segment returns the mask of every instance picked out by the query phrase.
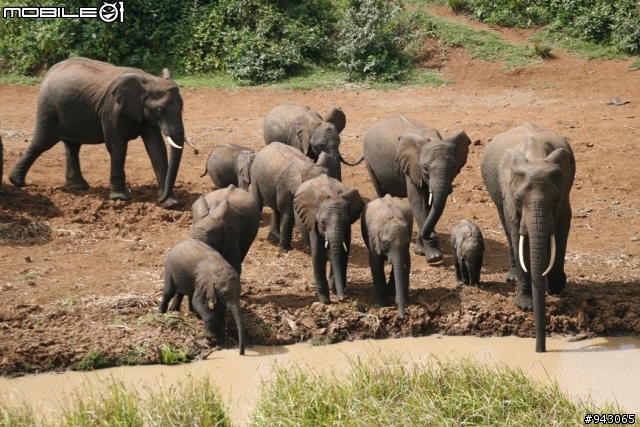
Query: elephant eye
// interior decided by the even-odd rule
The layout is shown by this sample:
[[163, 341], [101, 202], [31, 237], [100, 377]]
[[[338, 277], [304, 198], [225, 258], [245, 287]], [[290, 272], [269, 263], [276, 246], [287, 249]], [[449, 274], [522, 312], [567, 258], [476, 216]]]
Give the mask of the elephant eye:
[[162, 114], [162, 108], [157, 108], [158, 117], [159, 116], [163, 115]]
[[385, 250], [389, 250], [390, 246], [389, 242], [388, 241], [384, 241], [383, 244], [383, 246]]

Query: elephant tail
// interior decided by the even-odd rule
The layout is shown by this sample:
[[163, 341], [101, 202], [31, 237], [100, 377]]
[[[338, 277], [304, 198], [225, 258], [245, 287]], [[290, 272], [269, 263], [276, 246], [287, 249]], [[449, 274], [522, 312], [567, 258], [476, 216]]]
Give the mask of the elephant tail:
[[350, 162], [346, 161], [342, 154], [341, 154], [340, 158], [342, 163], [343, 163], [349, 166], [355, 166], [361, 163], [364, 159], [364, 155], [363, 155], [354, 162], [352, 163], [348, 163]]
[[209, 160], [213, 153], [213, 149], [207, 158], [205, 165], [205, 169], [202, 175], [200, 175], [200, 177], [204, 177], [208, 172], [208, 166]]

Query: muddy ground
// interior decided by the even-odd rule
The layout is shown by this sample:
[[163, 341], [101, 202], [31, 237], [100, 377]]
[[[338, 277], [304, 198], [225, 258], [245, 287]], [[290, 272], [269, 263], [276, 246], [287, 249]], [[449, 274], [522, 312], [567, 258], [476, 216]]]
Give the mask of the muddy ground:
[[[501, 64], [472, 59], [464, 50], [450, 50], [445, 62], [437, 55], [427, 62], [456, 83], [438, 88], [410, 88], [385, 92], [352, 85], [336, 90], [287, 91], [259, 88], [228, 90], [182, 88], [185, 124], [189, 137], [203, 150], [198, 154], [185, 150], [176, 188], [182, 204], [177, 210], [164, 210], [156, 204], [156, 184], [141, 140], [130, 142], [126, 170], [133, 198], [130, 202], [108, 201], [109, 157], [104, 145], [82, 147], [82, 169], [92, 188], [84, 193], [64, 188], [64, 149], [61, 143], [39, 158], [27, 176], [28, 187], [20, 189], [9, 185], [6, 174], [27, 147], [34, 128], [38, 87], [0, 86], [0, 134], [5, 144], [5, 174], [0, 192], [0, 375], [6, 375], [134, 363], [158, 363], [170, 344], [197, 359], [217, 348], [201, 336], [202, 323], [189, 313], [155, 316], [162, 289], [164, 256], [173, 245], [189, 235], [191, 202], [214, 187], [207, 177], [200, 178], [208, 152], [219, 142], [231, 142], [258, 149], [263, 146], [262, 119], [273, 106], [290, 99], [324, 112], [334, 105], [345, 110], [348, 124], [342, 135], [342, 152], [351, 160], [361, 156], [363, 136], [376, 121], [398, 112], [435, 127], [445, 136], [464, 129], [474, 142], [467, 164], [455, 182], [456, 204], [449, 202], [437, 228], [445, 255], [442, 265], [431, 266], [414, 254], [411, 279], [412, 301], [404, 321], [396, 319], [396, 307], [372, 308], [372, 290], [366, 249], [360, 235], [360, 223], [353, 224], [353, 252], [349, 261], [347, 301], [326, 306], [314, 302], [310, 256], [296, 233], [292, 252], [280, 256], [275, 245], [266, 239], [271, 210], [265, 208], [259, 234], [244, 263], [242, 304], [249, 344], [277, 344], [307, 341], [318, 344], [367, 338], [390, 338], [424, 334], [534, 336], [533, 315], [518, 310], [513, 303], [515, 286], [504, 282], [508, 261], [506, 241], [495, 209], [482, 182], [479, 167], [481, 153], [492, 136], [530, 120], [562, 134], [571, 142], [577, 161], [577, 175], [571, 197], [573, 216], [566, 265], [569, 282], [562, 295], [547, 297], [547, 333], [577, 336], [640, 334], [640, 168], [640, 71], [629, 71], [630, 61], [584, 61], [561, 51], [531, 67], [503, 70]], [[448, 239], [451, 228], [463, 218], [477, 222], [484, 235], [487, 248], [480, 288], [456, 287]], [[343, 169], [343, 182], [358, 188], [366, 199], [375, 196], [364, 165]], [[235, 323], [228, 316], [226, 348], [237, 346]], [[516, 30], [501, 30], [502, 36], [516, 43], [526, 43], [526, 34]], [[608, 101], [619, 96], [630, 101], [623, 105], [611, 105]]]

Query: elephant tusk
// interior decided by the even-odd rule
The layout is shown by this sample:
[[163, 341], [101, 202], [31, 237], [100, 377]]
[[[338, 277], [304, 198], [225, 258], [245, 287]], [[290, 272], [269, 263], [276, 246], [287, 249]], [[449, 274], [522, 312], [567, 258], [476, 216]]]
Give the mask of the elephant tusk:
[[550, 272], [553, 267], [555, 262], [556, 252], [556, 246], [555, 235], [551, 235], [550, 237], [551, 253], [550, 262], [548, 267], [544, 273], [542, 275], [543, 277], [547, 275]]
[[348, 253], [348, 250], [345, 242], [343, 242], [343, 247], [346, 253], [347, 251]]
[[429, 194], [428, 206], [431, 206], [432, 204], [433, 194], [431, 191]]
[[454, 204], [457, 204], [456, 200], [452, 191], [451, 196], [452, 200]]
[[524, 239], [525, 239], [523, 235], [520, 235], [519, 244], [519, 260], [522, 268], [525, 273], [527, 273], [528, 272], [526, 268], [523, 255], [524, 249]]
[[329, 245], [329, 243], [327, 239], [325, 242], [325, 249], [327, 249]]
[[166, 137], [169, 144], [173, 147], [177, 149], [182, 149], [182, 147], [178, 145], [172, 140], [170, 136], [168, 136]]

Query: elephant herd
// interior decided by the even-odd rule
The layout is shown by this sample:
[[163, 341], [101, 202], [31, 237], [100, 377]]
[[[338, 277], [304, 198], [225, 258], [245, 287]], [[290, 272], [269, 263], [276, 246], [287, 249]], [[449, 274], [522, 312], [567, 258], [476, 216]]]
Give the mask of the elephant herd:
[[[235, 144], [217, 144], [207, 159], [203, 176], [208, 174], [218, 190], [199, 198], [192, 206], [193, 224], [190, 237], [170, 249], [165, 262], [165, 284], [159, 311], [178, 310], [185, 294], [191, 308], [205, 323], [205, 336], [222, 340], [225, 311], [228, 307], [238, 324], [240, 354], [244, 354], [245, 340], [239, 301], [241, 265], [258, 231], [263, 206], [269, 206], [273, 211], [268, 239], [277, 243], [279, 252], [290, 252], [294, 225], [310, 249], [317, 300], [328, 305], [332, 288], [340, 301], [345, 298], [346, 274], [351, 245], [351, 225], [360, 218], [362, 236], [368, 250], [375, 305], [384, 306], [397, 301], [399, 318], [404, 318], [409, 298], [411, 259], [409, 252], [414, 218], [419, 230], [413, 249], [429, 263], [440, 262], [443, 256], [435, 228], [450, 195], [453, 199], [453, 181], [466, 164], [471, 140], [463, 131], [445, 138], [437, 131], [399, 113], [375, 124], [364, 136], [363, 156], [352, 164], [339, 153], [340, 134], [346, 125], [346, 115], [335, 107], [323, 118], [315, 110], [287, 101], [273, 108], [265, 117], [263, 132], [266, 146], [257, 152]], [[25, 175], [38, 156], [61, 140], [66, 144], [66, 185], [80, 190], [89, 188], [81, 173], [78, 154], [82, 143], [105, 143], [111, 156], [111, 199], [130, 199], [125, 186], [124, 163], [128, 141], [141, 135], [158, 181], [159, 203], [168, 208], [179, 203], [173, 192], [185, 138], [182, 120], [182, 99], [166, 68], [159, 79], [136, 69], [118, 67], [84, 58], [73, 58], [54, 65], [44, 78], [39, 94], [35, 133], [30, 145], [8, 176], [13, 185], [25, 186]], [[508, 239], [510, 266], [506, 281], [517, 282], [516, 306], [534, 312], [537, 352], [545, 352], [546, 320], [545, 291], [558, 295], [565, 286], [564, 260], [571, 219], [569, 196], [575, 173], [575, 157], [565, 137], [528, 122], [494, 137], [482, 153], [481, 173]], [[461, 284], [479, 285], [485, 244], [478, 226], [464, 219], [451, 231], [451, 245], [457, 282]], [[364, 161], [377, 197], [366, 205], [358, 190], [341, 183], [341, 164], [352, 166]], [[172, 147], [170, 162], [163, 144], [163, 133]], [[384, 272], [385, 261], [392, 265], [388, 281]]]

